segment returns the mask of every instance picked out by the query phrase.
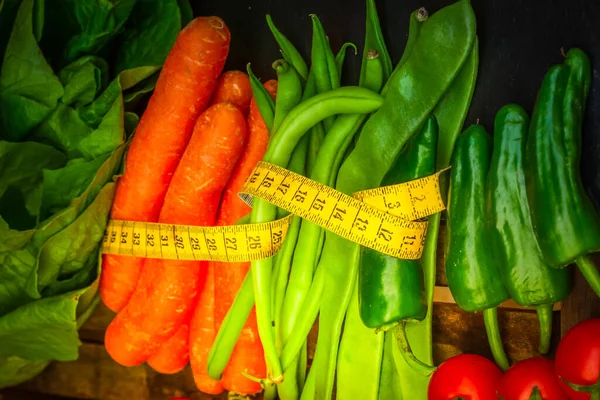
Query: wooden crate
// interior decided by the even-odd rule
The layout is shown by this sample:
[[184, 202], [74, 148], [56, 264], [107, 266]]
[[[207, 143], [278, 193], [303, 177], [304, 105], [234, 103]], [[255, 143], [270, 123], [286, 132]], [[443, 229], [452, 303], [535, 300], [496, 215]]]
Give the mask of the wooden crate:
[[[83, 345], [80, 350], [80, 359], [72, 362], [53, 363], [40, 375], [16, 388], [0, 392], [0, 400], [48, 400], [81, 399], [114, 400], [166, 400], [172, 397], [185, 396], [195, 400], [226, 399], [228, 395], [212, 396], [198, 392], [195, 387], [189, 366], [180, 373], [172, 375], [158, 374], [146, 365], [130, 368], [120, 366], [110, 358], [103, 346], [104, 331], [115, 315], [101, 304], [87, 323], [82, 327], [80, 334]], [[434, 343], [433, 349], [435, 362], [439, 363], [452, 356], [462, 353], [477, 353], [491, 358], [481, 313], [467, 313], [460, 310], [448, 295], [443, 267], [442, 243], [439, 243], [436, 300], [434, 307], [433, 327]], [[499, 320], [506, 351], [511, 360], [516, 361], [539, 355], [537, 348], [539, 331], [535, 311], [521, 308], [508, 301], [499, 310]], [[600, 317], [600, 299], [589, 288], [577, 270], [575, 280], [575, 288], [571, 296], [560, 305], [560, 310], [554, 312], [553, 351], [561, 334], [580, 321], [593, 317]], [[313, 356], [317, 332], [316, 325], [309, 335], [309, 363]], [[600, 264], [600, 256], [595, 259]]]

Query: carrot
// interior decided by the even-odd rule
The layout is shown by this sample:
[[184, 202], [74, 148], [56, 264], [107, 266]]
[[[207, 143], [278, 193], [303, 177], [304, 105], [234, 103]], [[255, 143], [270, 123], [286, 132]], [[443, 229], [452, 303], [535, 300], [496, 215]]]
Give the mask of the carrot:
[[[111, 212], [111, 219], [154, 222], [158, 220], [162, 205], [172, 176], [186, 147], [199, 114], [207, 107], [228, 54], [230, 42], [230, 33], [223, 21], [216, 17], [200, 17], [191, 21], [180, 33], [164, 64], [152, 96], [137, 128], [126, 158], [124, 175], [119, 179]], [[137, 284], [144, 259], [124, 256], [103, 255], [100, 294], [107, 307], [116, 312], [120, 311], [128, 302]]]
[[[105, 347], [114, 360], [126, 366], [138, 365], [148, 360], [191, 316], [197, 295], [201, 291], [206, 279], [207, 262], [149, 259], [145, 263], [137, 286], [129, 302], [111, 323], [106, 332]], [[209, 107], [198, 119], [190, 141], [172, 178], [159, 219], [160, 223], [208, 226], [215, 224], [221, 196], [244, 146], [247, 135], [246, 121], [238, 108], [228, 103], [222, 103]], [[161, 245], [159, 236], [153, 244]]]
[[[238, 193], [256, 165], [262, 158], [267, 148], [269, 137], [267, 128], [253, 99], [251, 103], [248, 119], [249, 139], [243, 154], [239, 161], [225, 190], [221, 204], [217, 225], [232, 225], [252, 209], [238, 197]], [[262, 345], [259, 339], [255, 313], [253, 309], [239, 338], [222, 378], [222, 384], [228, 391], [244, 394], [253, 394], [261, 390], [260, 385], [244, 376], [243, 372], [255, 377], [266, 377], [266, 368]], [[230, 308], [241, 285], [250, 267], [250, 263], [211, 263], [215, 271], [215, 296], [216, 300], [215, 316], [218, 328]], [[270, 94], [275, 98], [276, 81], [264, 83], [268, 90], [275, 89]]]
[[240, 71], [235, 70], [231, 71], [228, 71], [222, 74], [219, 79], [210, 104], [215, 104], [223, 102], [228, 102], [235, 105], [247, 116], [252, 95], [252, 92], [248, 75]]
[[147, 361], [148, 365], [158, 372], [165, 374], [174, 374], [181, 371], [188, 364], [189, 358], [189, 324], [184, 323], [170, 339], [154, 354]]
[[215, 395], [221, 393], [224, 389], [221, 382], [214, 380], [208, 376], [207, 367], [208, 353], [216, 335], [215, 320], [214, 275], [215, 271], [211, 262], [208, 269], [206, 284], [204, 289], [199, 296], [190, 327], [189, 349], [191, 366], [195, 383], [199, 390], [206, 393]]
[[273, 79], [270, 80], [264, 83], [264, 85], [263, 85], [271, 95], [271, 96], [275, 97], [277, 89], [277, 80]]

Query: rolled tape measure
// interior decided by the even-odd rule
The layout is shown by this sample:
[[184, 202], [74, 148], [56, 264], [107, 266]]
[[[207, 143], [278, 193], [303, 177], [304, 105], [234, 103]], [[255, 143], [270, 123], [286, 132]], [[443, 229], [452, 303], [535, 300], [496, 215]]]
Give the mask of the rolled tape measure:
[[103, 253], [152, 258], [187, 260], [209, 260], [227, 262], [242, 262], [263, 259], [275, 255], [280, 249], [294, 214], [356, 243], [395, 257], [407, 259], [417, 259], [421, 256], [427, 229], [427, 222], [417, 220], [445, 209], [439, 186], [439, 176], [444, 170], [430, 176], [405, 183], [359, 192], [349, 196], [298, 174], [266, 162], [260, 162], [246, 182], [239, 196], [250, 205], [253, 197], [258, 197], [292, 213], [283, 219], [267, 223], [211, 227], [204, 227], [154, 223], [111, 220], [108, 224], [102, 248]]

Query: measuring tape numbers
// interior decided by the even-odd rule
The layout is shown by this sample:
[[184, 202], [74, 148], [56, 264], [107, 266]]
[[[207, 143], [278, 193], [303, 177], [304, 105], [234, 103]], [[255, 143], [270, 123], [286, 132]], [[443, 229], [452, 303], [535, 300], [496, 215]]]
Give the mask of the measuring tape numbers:
[[266, 162], [260, 162], [247, 180], [239, 196], [251, 206], [253, 196], [262, 199], [290, 212], [289, 216], [272, 222], [253, 224], [210, 227], [189, 226], [157, 223], [109, 220], [102, 247], [102, 253], [151, 258], [186, 260], [207, 260], [227, 262], [245, 262], [267, 258], [276, 254], [280, 249], [290, 224], [292, 215], [296, 215], [356, 243], [394, 257], [406, 259], [417, 259], [421, 257], [427, 230], [427, 222], [418, 220], [445, 209], [439, 186], [439, 176], [444, 170], [430, 176], [405, 183], [358, 192], [350, 196], [296, 173]]
[[240, 195], [245, 201], [249, 201], [248, 196], [256, 196], [358, 244], [398, 258], [411, 259], [420, 258], [424, 244], [427, 228], [427, 221], [414, 221], [445, 209], [439, 190], [439, 173], [417, 180], [401, 184], [356, 193], [354, 196], [349, 196], [301, 175], [269, 163], [260, 162], [246, 182]]
[[277, 253], [281, 247], [291, 220], [291, 215], [269, 223], [207, 227], [141, 222], [110, 220], [105, 233], [102, 250], [106, 254], [112, 254], [151, 258], [182, 260], [206, 260], [228, 262], [244, 262], [262, 259], [270, 257]]

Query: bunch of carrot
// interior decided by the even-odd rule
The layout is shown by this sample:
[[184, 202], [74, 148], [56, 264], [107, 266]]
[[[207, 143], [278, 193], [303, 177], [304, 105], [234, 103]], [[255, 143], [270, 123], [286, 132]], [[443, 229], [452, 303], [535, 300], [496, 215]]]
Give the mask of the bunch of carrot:
[[[244, 72], [233, 71], [222, 73], [229, 50], [230, 34], [224, 22], [216, 17], [199, 17], [190, 22], [180, 33], [163, 67], [154, 92], [142, 117], [126, 157], [124, 175], [119, 179], [111, 214], [112, 219], [202, 226], [231, 225], [251, 211], [237, 196], [246, 178], [265, 153], [269, 139], [268, 132], [254, 101], [248, 76]], [[242, 394], [252, 394], [261, 390], [260, 385], [246, 376], [266, 376], [266, 370], [262, 346], [258, 336], [255, 314], [250, 315], [220, 382], [212, 379], [207, 374], [207, 357], [217, 331], [250, 267], [249, 263], [229, 264], [151, 259], [112, 255], [103, 255], [100, 291], [104, 303], [118, 314], [106, 330], [105, 347], [114, 360], [125, 366], [135, 366], [145, 362], [160, 373], [177, 373], [190, 362], [198, 390], [215, 395], [225, 390]], [[132, 240], [146, 240], [148, 246], [162, 246], [161, 238], [146, 235]], [[274, 97], [277, 81], [269, 81], [265, 85]]]

